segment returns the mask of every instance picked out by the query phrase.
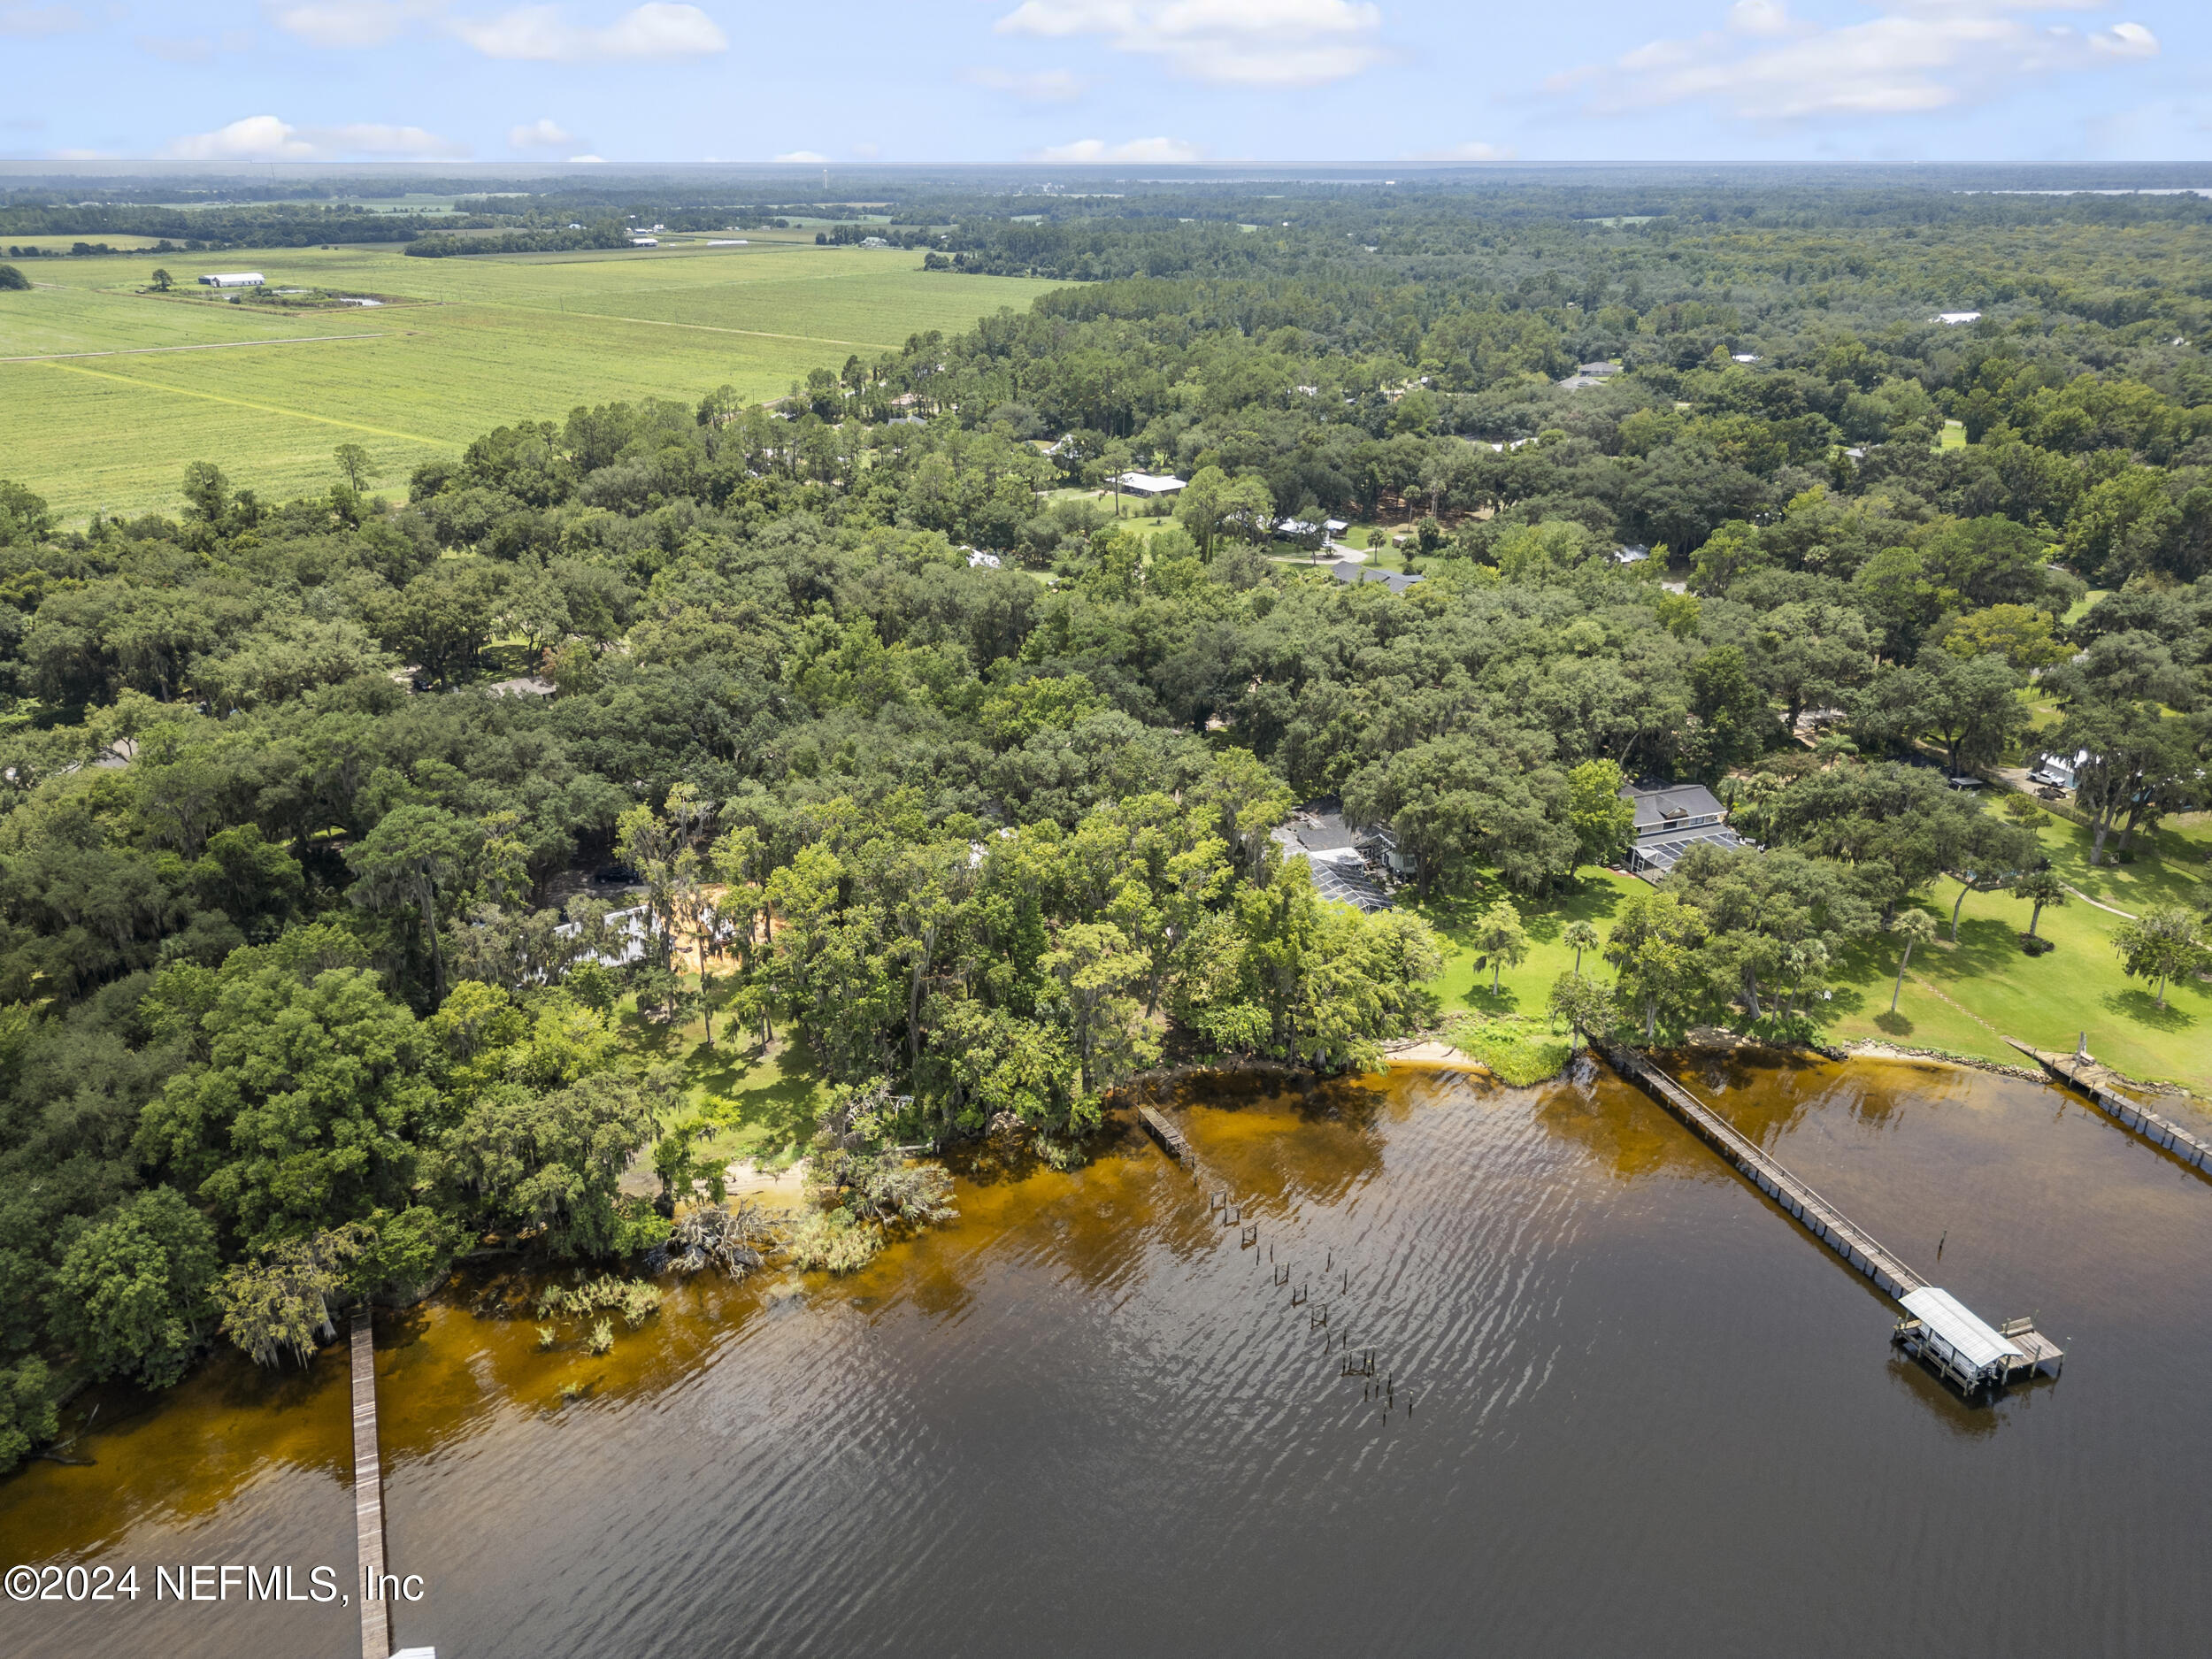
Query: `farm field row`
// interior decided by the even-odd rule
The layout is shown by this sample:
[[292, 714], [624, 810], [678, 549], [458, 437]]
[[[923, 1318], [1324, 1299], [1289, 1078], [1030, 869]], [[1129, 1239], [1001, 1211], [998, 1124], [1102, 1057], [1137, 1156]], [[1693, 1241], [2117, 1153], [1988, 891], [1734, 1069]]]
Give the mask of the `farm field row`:
[[896, 348], [915, 332], [961, 330], [999, 306], [1025, 306], [1048, 283], [923, 274], [908, 254], [785, 244], [709, 251], [680, 249], [506, 258], [416, 259], [386, 249], [239, 250], [164, 262], [185, 281], [203, 268], [260, 270], [273, 284], [348, 290], [429, 302], [372, 309], [290, 312], [135, 292], [152, 270], [115, 259], [47, 262], [30, 273], [38, 286], [0, 304], [0, 472], [37, 489], [64, 518], [172, 510], [183, 466], [207, 458], [270, 500], [324, 487], [336, 443], [361, 442], [394, 493], [422, 458], [458, 449], [489, 427], [523, 419], [559, 419], [577, 405], [661, 396], [687, 402], [725, 383], [756, 399], [779, 396], [811, 368]]

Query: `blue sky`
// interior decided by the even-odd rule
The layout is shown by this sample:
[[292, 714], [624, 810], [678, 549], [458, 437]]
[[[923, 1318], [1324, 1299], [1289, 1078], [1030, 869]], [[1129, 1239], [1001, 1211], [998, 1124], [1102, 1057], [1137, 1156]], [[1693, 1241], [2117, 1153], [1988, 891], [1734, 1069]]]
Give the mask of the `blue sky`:
[[0, 157], [208, 160], [756, 161], [1002, 163], [1468, 159], [2212, 159], [2212, 6], [2176, 0], [2123, 0], [2101, 8], [2036, 0], [1580, 0], [1511, 7], [1441, 0], [854, 0], [811, 5], [720, 0], [505, 4], [503, 0], [211, 0], [189, 8], [127, 0], [0, 0]]

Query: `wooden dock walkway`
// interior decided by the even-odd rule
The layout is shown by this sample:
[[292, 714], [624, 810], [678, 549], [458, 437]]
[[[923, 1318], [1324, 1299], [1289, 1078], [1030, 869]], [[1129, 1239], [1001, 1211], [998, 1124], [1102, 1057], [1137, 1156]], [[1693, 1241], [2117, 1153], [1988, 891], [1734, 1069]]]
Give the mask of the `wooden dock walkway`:
[[365, 1305], [352, 1317], [350, 1334], [355, 1502], [359, 1573], [353, 1590], [360, 1609], [363, 1659], [389, 1659], [392, 1652], [388, 1603], [381, 1594], [368, 1594], [371, 1586], [381, 1587], [386, 1568], [377, 1409], [371, 1310]]
[[2039, 1063], [2046, 1071], [2083, 1094], [2107, 1115], [2212, 1179], [2212, 1144], [2105, 1085], [2097, 1075], [2102, 1070], [2077, 1057], [2038, 1049], [2011, 1038], [2004, 1041]]
[[1141, 1106], [1138, 1115], [1145, 1129], [1173, 1159], [1187, 1168], [1194, 1167], [1194, 1155], [1187, 1141], [1180, 1131], [1156, 1110], [1148, 1106]]
[[1598, 1047], [1617, 1071], [1638, 1083], [1839, 1257], [1895, 1301], [1927, 1286], [1929, 1282], [1882, 1246], [1867, 1233], [1674, 1080], [1632, 1049]]

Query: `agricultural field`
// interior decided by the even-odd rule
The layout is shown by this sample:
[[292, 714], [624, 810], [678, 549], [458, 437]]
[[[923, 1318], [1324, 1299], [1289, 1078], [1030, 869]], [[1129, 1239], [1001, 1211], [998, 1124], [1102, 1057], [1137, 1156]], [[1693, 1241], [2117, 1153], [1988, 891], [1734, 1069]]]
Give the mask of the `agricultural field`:
[[453, 452], [490, 427], [524, 419], [559, 419], [575, 405], [661, 396], [688, 401], [726, 383], [755, 398], [780, 396], [811, 368], [895, 349], [916, 332], [962, 330], [1001, 306], [1022, 307], [1053, 284], [1020, 279], [924, 275], [913, 254], [768, 241], [750, 233], [747, 248], [670, 248], [423, 260], [388, 248], [292, 249], [161, 257], [180, 284], [205, 270], [259, 270], [273, 286], [330, 289], [405, 301], [376, 308], [280, 312], [193, 293], [142, 294], [152, 262], [110, 258], [26, 262], [34, 289], [0, 296], [0, 474], [27, 483], [66, 518], [172, 510], [183, 466], [205, 458], [270, 500], [326, 486], [334, 446], [351, 441], [370, 450], [387, 493], [400, 493], [409, 471], [430, 455]]

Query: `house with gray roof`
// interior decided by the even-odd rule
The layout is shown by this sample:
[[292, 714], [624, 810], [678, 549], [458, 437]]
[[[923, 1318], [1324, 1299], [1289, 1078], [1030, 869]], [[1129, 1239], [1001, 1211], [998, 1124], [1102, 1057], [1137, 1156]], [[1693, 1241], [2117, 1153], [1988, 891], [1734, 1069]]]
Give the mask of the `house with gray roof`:
[[1710, 790], [1700, 784], [1679, 785], [1646, 780], [1624, 787], [1618, 794], [1634, 809], [1633, 837], [1628, 855], [1630, 871], [1656, 883], [1693, 845], [1708, 844], [1726, 848], [1753, 845], [1725, 825], [1725, 810]]
[[1333, 573], [1337, 580], [1351, 585], [1365, 582], [1384, 582], [1394, 595], [1402, 595], [1423, 580], [1422, 574], [1380, 570], [1363, 565], [1346, 564], [1335, 567]]

